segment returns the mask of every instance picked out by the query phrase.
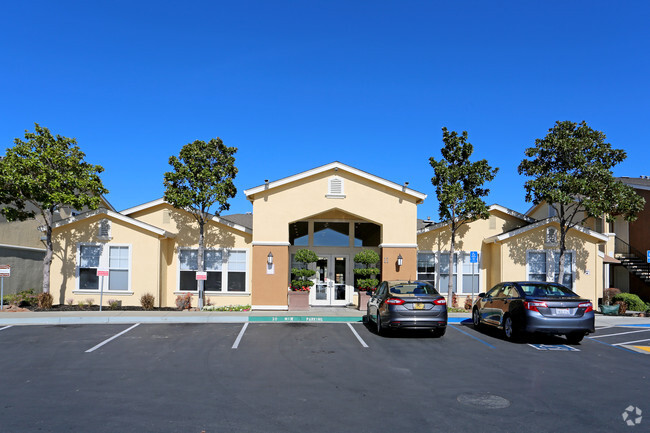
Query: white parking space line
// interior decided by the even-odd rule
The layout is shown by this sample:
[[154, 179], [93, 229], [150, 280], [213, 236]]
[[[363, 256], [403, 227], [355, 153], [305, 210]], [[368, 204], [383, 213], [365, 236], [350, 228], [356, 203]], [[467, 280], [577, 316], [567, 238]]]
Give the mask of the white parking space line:
[[348, 326], [356, 337], [360, 343], [364, 348], [368, 348], [369, 347], [361, 337], [350, 323], [347, 323]]
[[7, 329], [12, 327], [14, 325], [10, 325], [0, 328], [0, 331]]
[[646, 329], [642, 330], [630, 331], [625, 332], [610, 334], [601, 335], [590, 337], [588, 337], [594, 339], [598, 338], [602, 338], [606, 337], [622, 335], [634, 333], [643, 332], [650, 332], [650, 329]]
[[632, 344], [641, 342], [650, 341], [650, 339], [642, 339], [644, 340], [640, 340], [624, 342], [620, 343], [612, 344], [612, 346], [616, 346]]
[[88, 353], [92, 352], [106, 344], [116, 338], [124, 334], [134, 328], [141, 324], [140, 323], [136, 323], [136, 324], [121, 332], [115, 335], [93, 347], [92, 348], [85, 351], [87, 353]]
[[232, 347], [232, 349], [237, 349], [242, 338], [247, 328], [248, 324], [248, 322], [246, 322], [239, 333]]
[[606, 325], [602, 326], [596, 326], [595, 328], [598, 330], [605, 329], [609, 328], [616, 327], [616, 325]]

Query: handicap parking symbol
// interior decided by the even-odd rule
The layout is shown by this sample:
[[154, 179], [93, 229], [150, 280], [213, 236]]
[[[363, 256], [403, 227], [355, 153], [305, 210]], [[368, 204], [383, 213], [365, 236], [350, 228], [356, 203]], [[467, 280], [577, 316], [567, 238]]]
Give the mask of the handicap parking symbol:
[[545, 351], [580, 351], [579, 349], [566, 345], [559, 345], [539, 344], [530, 344], [528, 345], [538, 350]]

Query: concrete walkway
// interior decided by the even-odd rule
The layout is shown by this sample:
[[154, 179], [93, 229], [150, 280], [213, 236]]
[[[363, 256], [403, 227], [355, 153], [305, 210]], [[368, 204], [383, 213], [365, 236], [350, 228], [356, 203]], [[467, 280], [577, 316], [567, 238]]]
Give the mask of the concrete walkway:
[[[73, 312], [0, 312], [0, 326], [19, 325], [59, 325], [82, 324], [123, 324], [146, 323], [226, 323], [271, 322], [279, 323], [294, 322], [342, 322], [347, 323], [362, 322], [365, 313], [351, 308], [313, 308], [307, 311], [259, 311], [237, 312], [177, 311], [95, 311]], [[615, 316], [605, 316], [596, 314], [596, 326], [645, 326], [650, 327], [650, 318]], [[449, 313], [449, 323], [459, 323], [471, 319], [470, 313]]]

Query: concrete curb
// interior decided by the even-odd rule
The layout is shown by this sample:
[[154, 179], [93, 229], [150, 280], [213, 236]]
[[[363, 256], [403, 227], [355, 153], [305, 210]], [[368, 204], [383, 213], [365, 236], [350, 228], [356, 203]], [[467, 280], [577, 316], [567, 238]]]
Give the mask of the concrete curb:
[[[238, 323], [357, 323], [363, 322], [363, 313], [343, 310], [335, 313], [329, 312], [315, 312], [311, 315], [309, 311], [292, 313], [258, 312], [238, 313], [218, 312], [156, 312], [148, 314], [143, 314], [139, 312], [91, 312], [83, 314], [73, 313], [52, 313], [48, 312], [14, 313], [8, 313], [0, 314], [0, 326], [21, 325], [75, 325], [98, 324], [133, 324], [137, 323], [156, 324], [177, 324]], [[625, 327], [650, 327], [650, 318], [610, 316], [596, 315], [596, 327], [618, 326]], [[461, 313], [450, 313], [448, 320], [449, 324], [469, 323], [471, 315]]]

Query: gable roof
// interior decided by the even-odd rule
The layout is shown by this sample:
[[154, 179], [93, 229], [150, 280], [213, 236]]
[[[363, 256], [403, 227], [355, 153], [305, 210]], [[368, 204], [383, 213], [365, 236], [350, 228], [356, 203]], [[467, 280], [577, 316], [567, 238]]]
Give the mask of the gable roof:
[[262, 191], [268, 190], [318, 174], [331, 170], [341, 170], [375, 182], [394, 190], [406, 193], [416, 198], [416, 203], [421, 203], [427, 196], [427, 195], [407, 187], [371, 174], [336, 161], [331, 163], [306, 171], [287, 177], [252, 188], [248, 189], [244, 191], [245, 195], [251, 200], [251, 196]]
[[[71, 224], [100, 214], [104, 214], [116, 220], [133, 225], [157, 235], [169, 238], [174, 238], [176, 235], [154, 226], [107, 209], [100, 208], [96, 210], [90, 211], [64, 219], [53, 224], [52, 228], [57, 228]], [[43, 231], [45, 227], [42, 226], [38, 228]]]
[[[535, 221], [534, 219], [530, 217], [505, 207], [497, 204], [493, 204], [488, 207], [488, 211], [499, 211], [508, 215], [512, 216], [528, 223], [531, 223]], [[449, 225], [451, 221], [445, 221], [437, 223], [430, 221], [418, 220], [417, 231], [417, 235], [421, 234]]]
[[637, 178], [625, 177], [617, 177], [616, 179], [623, 183], [636, 189], [645, 190], [650, 190], [650, 177], [646, 176], [642, 176]]
[[[218, 217], [218, 216], [211, 215], [211, 220], [237, 230], [247, 233], [252, 233], [252, 214], [250, 217], [250, 225], [241, 224], [237, 221], [242, 221], [245, 219], [236, 217], [234, 219], [223, 216]], [[164, 204], [172, 205], [162, 198], [160, 198], [143, 204], [126, 209], [119, 213], [127, 216], [143, 210], [145, 210]], [[232, 214], [236, 216], [241, 214]]]
[[[558, 223], [559, 221], [558, 217], [554, 216], [554, 217], [547, 218], [525, 226], [506, 232], [486, 238], [482, 241], [485, 243], [491, 243], [500, 242], [519, 235], [539, 228], [550, 224], [554, 222]], [[581, 226], [575, 226], [573, 229], [604, 242], [608, 241], [609, 238], [605, 235]]]

